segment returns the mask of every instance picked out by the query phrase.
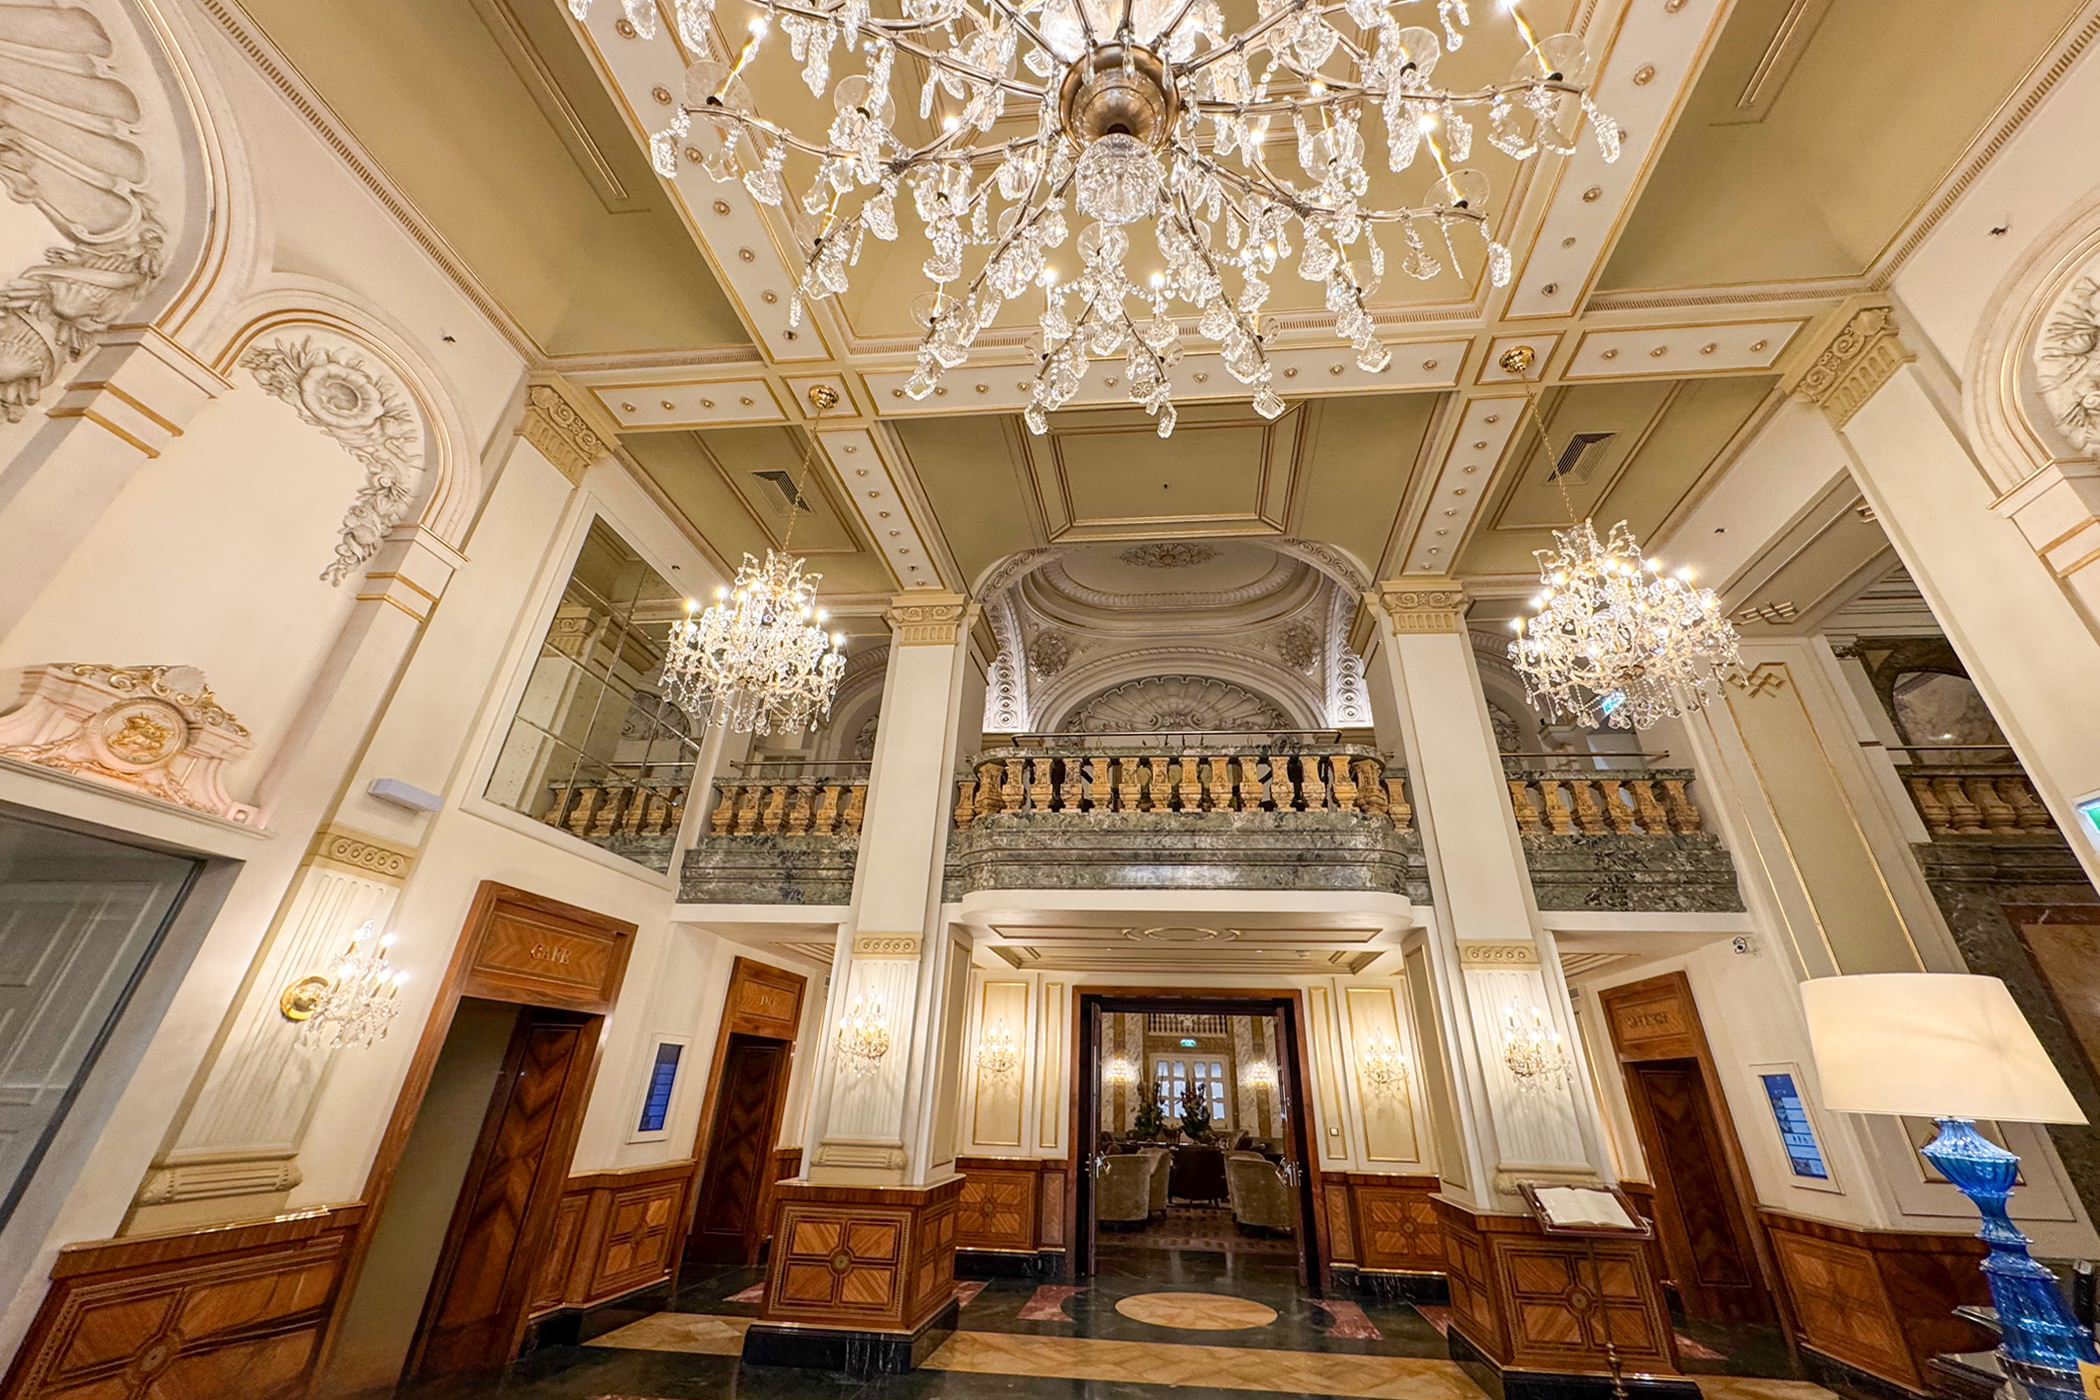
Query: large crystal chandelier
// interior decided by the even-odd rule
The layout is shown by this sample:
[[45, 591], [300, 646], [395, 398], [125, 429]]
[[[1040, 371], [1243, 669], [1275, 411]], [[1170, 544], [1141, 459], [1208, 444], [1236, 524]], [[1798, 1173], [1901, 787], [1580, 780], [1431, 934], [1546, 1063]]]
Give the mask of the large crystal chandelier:
[[672, 623], [661, 680], [665, 693], [687, 713], [740, 732], [796, 734], [828, 715], [844, 666], [844, 635], [824, 632], [825, 614], [816, 607], [816, 587], [822, 575], [803, 573], [804, 560], [788, 553], [816, 448], [816, 421], [839, 401], [835, 389], [819, 383], [807, 391], [816, 416], [789, 508], [790, 514], [780, 550], [769, 549], [762, 565], [747, 553], [733, 585], [718, 588], [714, 604], [694, 615], [697, 604], [687, 601], [687, 617]]
[[[1620, 129], [1588, 96], [1589, 54], [1574, 34], [1538, 38], [1511, 0], [1501, 0], [1521, 44], [1510, 81], [1460, 92], [1431, 84], [1440, 59], [1466, 42], [1467, 0], [1435, 0], [1439, 34], [1400, 19], [1431, 0], [1256, 0], [1257, 14], [1229, 23], [1221, 0], [885, 0], [880, 13], [870, 0], [748, 0], [757, 16], [733, 60], [715, 37], [714, 0], [676, 0], [677, 33], [692, 56], [679, 113], [651, 142], [652, 163], [666, 179], [692, 159], [718, 181], [739, 180], [760, 204], [786, 206], [804, 257], [790, 323], [809, 301], [844, 292], [867, 239], [896, 240], [900, 198], [913, 208], [931, 245], [912, 398], [928, 396], [1008, 302], [1042, 289], [1028, 425], [1035, 434], [1075, 395], [1094, 360], [1117, 362], [1130, 400], [1155, 415], [1163, 438], [1176, 422], [1168, 377], [1190, 331], [1211, 342], [1264, 417], [1280, 415], [1261, 315], [1279, 268], [1319, 286], [1334, 329], [1371, 373], [1390, 361], [1366, 307], [1395, 254], [1402, 274], [1424, 281], [1477, 258], [1495, 286], [1509, 282], [1512, 258], [1488, 222], [1488, 178], [1464, 166], [1477, 134], [1514, 159], [1569, 152], [1585, 114], [1605, 159], [1617, 159]], [[811, 94], [831, 94], [829, 125], [799, 130], [758, 113], [744, 75], [776, 22]], [[1419, 201], [1374, 188], [1369, 149], [1382, 136], [1384, 168], [1434, 167]], [[636, 32], [655, 33], [655, 0], [621, 0]], [[839, 51], [861, 70], [832, 80]], [[1077, 265], [1050, 261], [1071, 240]], [[568, 0], [580, 19], [594, 0]]]
[[[1535, 551], [1543, 590], [1532, 600], [1534, 616], [1516, 618], [1508, 655], [1525, 686], [1528, 700], [1554, 718], [1566, 717], [1591, 727], [1646, 729], [1662, 719], [1703, 708], [1741, 667], [1737, 634], [1712, 590], [1695, 586], [1688, 568], [1667, 576], [1658, 560], [1645, 556], [1626, 522], [1621, 521], [1600, 541], [1592, 519], [1584, 518], [1570, 529], [1553, 531], [1557, 549]], [[1523, 378], [1533, 362], [1531, 346], [1516, 346], [1501, 357], [1502, 368]], [[1526, 394], [1548, 461], [1556, 459], [1526, 379]], [[1563, 482], [1556, 477], [1571, 519], [1575, 515]]]

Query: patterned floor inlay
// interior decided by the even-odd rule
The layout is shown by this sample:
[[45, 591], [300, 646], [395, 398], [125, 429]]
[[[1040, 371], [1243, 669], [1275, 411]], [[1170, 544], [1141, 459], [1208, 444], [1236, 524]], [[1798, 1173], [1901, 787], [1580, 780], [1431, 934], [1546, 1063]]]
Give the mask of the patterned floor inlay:
[[654, 1314], [590, 1340], [586, 1345], [603, 1348], [674, 1352], [721, 1356], [741, 1356], [745, 1332], [755, 1319], [667, 1312]]
[[1038, 1288], [1017, 1314], [1017, 1320], [1072, 1323], [1074, 1320], [1066, 1310], [1067, 1301], [1087, 1290], [1083, 1287], [1066, 1285], [1043, 1285]]
[[[1452, 1362], [1432, 1359], [1259, 1350], [1180, 1344], [958, 1332], [927, 1361], [929, 1368], [986, 1375], [1045, 1377], [1091, 1382], [1184, 1386], [1382, 1400], [1483, 1400], [1484, 1394]], [[1792, 1400], [1796, 1397], [1730, 1396], [1719, 1400]]]
[[987, 1281], [959, 1281], [955, 1287], [955, 1296], [959, 1308], [966, 1308], [987, 1288]]
[[1332, 1319], [1332, 1325], [1324, 1331], [1325, 1336], [1342, 1339], [1381, 1340], [1382, 1334], [1360, 1306], [1353, 1301], [1313, 1299], [1313, 1305], [1327, 1312]]
[[1266, 1326], [1275, 1321], [1278, 1315], [1274, 1309], [1253, 1301], [1220, 1294], [1185, 1292], [1134, 1294], [1115, 1303], [1115, 1311], [1125, 1317], [1155, 1326], [1180, 1330], [1219, 1331], [1245, 1330]]
[[1745, 1377], [1700, 1375], [1692, 1377], [1707, 1400], [1838, 1400], [1836, 1393], [1809, 1381]]

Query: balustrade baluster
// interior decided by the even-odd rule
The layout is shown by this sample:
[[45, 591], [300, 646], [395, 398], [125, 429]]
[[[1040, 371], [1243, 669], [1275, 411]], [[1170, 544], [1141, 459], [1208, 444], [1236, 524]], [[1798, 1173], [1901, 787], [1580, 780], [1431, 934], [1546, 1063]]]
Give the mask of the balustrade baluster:
[[1991, 833], [2010, 834], [2018, 831], [2018, 822], [2013, 808], [1999, 793], [1999, 780], [1987, 775], [1973, 778], [1966, 784], [1967, 790], [1981, 813], [1984, 824]]
[[979, 815], [989, 815], [1000, 810], [1000, 778], [1003, 770], [997, 761], [987, 761], [979, 763], [975, 809]]
[[849, 792], [845, 809], [841, 816], [841, 828], [844, 834], [857, 836], [861, 828], [865, 810], [865, 802], [868, 784], [864, 779], [853, 783]]
[[1117, 799], [1118, 810], [1125, 812], [1137, 812], [1140, 808], [1141, 777], [1143, 770], [1143, 759], [1132, 756], [1124, 756], [1116, 759], [1119, 780]]
[[1634, 815], [1625, 798], [1622, 781], [1614, 778], [1603, 778], [1598, 780], [1602, 793], [1601, 800], [1604, 812], [1613, 833], [1623, 835], [1635, 834]]
[[1297, 801], [1297, 788], [1291, 773], [1293, 761], [1292, 756], [1284, 754], [1274, 754], [1269, 759], [1272, 798], [1276, 811], [1285, 812], [1295, 809]]
[[1536, 780], [1546, 815], [1553, 835], [1573, 835], [1575, 831], [1572, 811], [1561, 793], [1561, 783], [1558, 779], [1542, 776]]
[[1387, 811], [1387, 801], [1381, 781], [1383, 761], [1374, 757], [1357, 757], [1353, 763], [1353, 773], [1358, 795], [1358, 804], [1361, 809], [1374, 815], [1384, 815]]
[[1306, 754], [1299, 758], [1300, 778], [1300, 789], [1306, 811], [1326, 810], [1327, 804], [1327, 790], [1321, 776], [1321, 760], [1318, 755]]
[[661, 790], [654, 788], [642, 789], [640, 805], [639, 835], [662, 835], [665, 804]]
[[627, 804], [632, 791], [607, 784], [598, 789], [604, 794], [592, 819], [588, 835], [595, 838], [610, 837], [616, 830], [623, 829], [618, 825], [625, 814]]
[[1038, 754], [1030, 760], [1032, 781], [1028, 790], [1028, 809], [1032, 812], [1048, 812], [1051, 808], [1054, 792], [1052, 758]]
[[787, 798], [787, 787], [782, 784], [773, 784], [767, 790], [760, 822], [761, 830], [766, 834], [779, 834], [782, 828]]
[[1907, 784], [1930, 836], [1935, 838], [1951, 834], [1952, 824], [1949, 812], [1935, 791], [1932, 779], [1920, 775], [1907, 778]]
[[1506, 781], [1515, 818], [1521, 834], [1532, 835], [1545, 835], [1547, 828], [1534, 801], [1530, 780], [1523, 778], [1510, 778]]
[[688, 801], [687, 791], [683, 786], [676, 788], [668, 795], [664, 823], [664, 829], [675, 836], [682, 828], [684, 811]]
[[1004, 781], [1000, 790], [1001, 809], [1005, 811], [1017, 811], [1022, 809], [1025, 786], [1023, 775], [1024, 758], [1017, 756], [1006, 758]]
[[1172, 799], [1168, 756], [1156, 754], [1148, 757], [1149, 774], [1147, 788], [1148, 810], [1166, 812], [1172, 810]]
[[1200, 812], [1202, 804], [1202, 788], [1199, 772], [1200, 759], [1194, 755], [1183, 753], [1179, 759], [1179, 779], [1177, 794], [1179, 810], [1188, 813]]
[[1111, 759], [1104, 755], [1097, 754], [1089, 757], [1089, 795], [1087, 800], [1089, 809], [1104, 812], [1113, 810], [1113, 767]]
[[1207, 757], [1208, 773], [1206, 783], [1209, 806], [1214, 811], [1231, 810], [1231, 783], [1228, 773], [1229, 757], [1215, 755]]
[[785, 833], [791, 835], [806, 834], [809, 829], [812, 813], [814, 792], [807, 784], [798, 783], [794, 786], [786, 820]]
[[1946, 811], [1952, 831], [1957, 834], [1983, 834], [1982, 812], [1970, 798], [1959, 776], [1941, 775], [1932, 780], [1934, 790]]
[[1642, 778], [1628, 781], [1626, 786], [1632, 794], [1640, 829], [1647, 834], [1666, 834], [1669, 829], [1668, 817], [1664, 808], [1655, 795], [1653, 779]]
[[838, 819], [841, 788], [837, 782], [828, 782], [823, 785], [822, 795], [813, 818], [813, 830], [815, 834], [828, 836], [834, 833]]
[[964, 778], [958, 783], [958, 790], [953, 812], [953, 824], [957, 830], [967, 829], [975, 817], [975, 798], [976, 784], [972, 779]]
[[1336, 754], [1330, 758], [1330, 774], [1332, 790], [1337, 806], [1345, 810], [1353, 810], [1356, 805], [1356, 788], [1351, 769], [1351, 758], [1345, 754]]
[[2028, 833], [2055, 833], [2055, 825], [2046, 808], [2040, 801], [2029, 781], [2023, 776], [2014, 776], [2000, 780], [2000, 790], [2014, 810], [2019, 830]]
[[1386, 777], [1382, 781], [1387, 794], [1388, 813], [1396, 829], [1405, 832], [1411, 830], [1412, 808], [1406, 794], [1404, 777]]
[[1075, 755], [1060, 759], [1062, 781], [1060, 788], [1059, 803], [1061, 810], [1072, 813], [1080, 812], [1082, 804], [1083, 782], [1082, 773], [1083, 759]]
[[1264, 789], [1257, 775], [1259, 760], [1250, 756], [1241, 756], [1236, 759], [1238, 773], [1235, 808], [1240, 811], [1261, 810]]
[[618, 831], [628, 835], [641, 835], [647, 819], [649, 790], [638, 784], [627, 789], [626, 806], [622, 813]]
[[1598, 805], [1593, 781], [1586, 778], [1570, 778], [1568, 782], [1578, 827], [1583, 834], [1604, 834], [1608, 828]]
[[1671, 830], [1678, 834], [1695, 835], [1703, 833], [1703, 815], [1687, 793], [1688, 778], [1662, 778], [1664, 805], [1669, 818]]
[[710, 816], [710, 830], [712, 835], [720, 836], [730, 833], [734, 820], [735, 789], [718, 780], [714, 785], [715, 804]]
[[740, 835], [756, 833], [759, 828], [763, 789], [763, 784], [742, 784], [739, 791], [736, 833]]

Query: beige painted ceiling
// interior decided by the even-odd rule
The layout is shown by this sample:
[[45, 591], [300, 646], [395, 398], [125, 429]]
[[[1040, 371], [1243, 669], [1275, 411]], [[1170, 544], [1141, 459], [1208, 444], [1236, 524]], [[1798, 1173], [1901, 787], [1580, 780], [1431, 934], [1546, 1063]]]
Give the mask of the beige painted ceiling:
[[549, 357], [748, 345], [750, 339], [598, 78], [568, 32], [565, 7], [548, 0], [246, 0], [245, 8], [535, 345]]
[[1684, 287], [1854, 276], [1865, 271], [1942, 181], [2009, 91], [2083, 6], [2073, 0], [1739, 0], [1607, 268], [1606, 288]]

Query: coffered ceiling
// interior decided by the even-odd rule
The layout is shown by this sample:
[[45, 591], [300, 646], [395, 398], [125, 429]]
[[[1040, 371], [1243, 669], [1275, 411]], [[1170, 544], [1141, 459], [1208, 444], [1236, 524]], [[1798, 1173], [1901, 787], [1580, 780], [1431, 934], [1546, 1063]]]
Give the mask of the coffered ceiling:
[[[1285, 416], [1262, 422], [1214, 356], [1190, 353], [1171, 371], [1181, 427], [1162, 442], [1105, 365], [1041, 439], [1018, 421], [1033, 367], [1024, 342], [1033, 308], [1013, 303], [933, 397], [906, 398], [925, 243], [915, 231], [865, 252], [850, 295], [788, 324], [799, 231], [690, 162], [667, 184], [649, 171], [640, 143], [668, 121], [685, 62], [670, 24], [643, 40], [604, 2], [580, 25], [559, 0], [246, 0], [253, 18], [399, 190], [453, 270], [499, 303], [538, 360], [565, 373], [622, 425], [628, 466], [727, 565], [781, 537], [789, 515], [780, 483], [809, 439], [808, 385], [832, 383], [845, 399], [817, 428], [818, 472], [795, 530], [839, 612], [871, 616], [900, 588], [969, 589], [1004, 557], [1029, 548], [1166, 539], [1308, 539], [1341, 549], [1370, 577], [1458, 572], [1490, 592], [1516, 590], [1569, 510], [1547, 473], [1563, 463], [1571, 507], [1666, 538], [1780, 401], [1779, 383], [1813, 351], [1811, 328], [1849, 296], [1882, 287], [2027, 103], [2090, 6], [2075, 0], [1522, 0], [1535, 28], [1577, 30], [1600, 61], [1596, 100], [1625, 125], [1625, 155], [1608, 166], [1586, 140], [1575, 155], [1516, 173], [1483, 140], [1470, 161], [1495, 178], [1497, 223], [1516, 255], [1511, 286], [1487, 287], [1475, 262], [1428, 284], [1388, 275], [1370, 303], [1393, 362], [1377, 375], [1358, 368], [1296, 278], [1278, 277], [1267, 321]], [[1745, 607], [1777, 588], [1820, 600], [1872, 574], [1877, 547], [1849, 535], [1839, 502], [1788, 557], [1794, 576], [1743, 581]], [[1476, 4], [1472, 36], [1438, 74], [1460, 85], [1502, 77], [1515, 60], [1499, 7]], [[760, 109], [786, 117], [826, 110], [776, 51], [749, 73]], [[1503, 351], [1528, 344], [1553, 447], [1543, 448]], [[721, 0], [716, 25], [741, 38], [742, 0]]]

